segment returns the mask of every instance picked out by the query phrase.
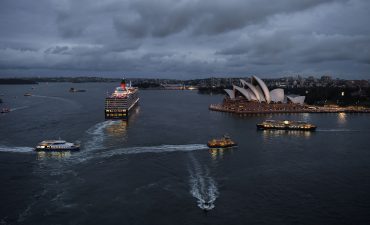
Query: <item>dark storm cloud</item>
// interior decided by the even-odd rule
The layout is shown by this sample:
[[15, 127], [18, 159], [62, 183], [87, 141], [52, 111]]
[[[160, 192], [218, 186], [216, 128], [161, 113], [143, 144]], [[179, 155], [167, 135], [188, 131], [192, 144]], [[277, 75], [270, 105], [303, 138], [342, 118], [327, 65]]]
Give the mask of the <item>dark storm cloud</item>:
[[57, 47], [52, 47], [45, 50], [45, 53], [50, 54], [64, 54], [68, 51], [69, 47], [67, 46], [55, 46]]
[[134, 76], [163, 76], [177, 78], [207, 77], [217, 75], [239, 76], [253, 74], [264, 76], [280, 76], [286, 73], [304, 73], [318, 75], [325, 73], [341, 76], [356, 74], [357, 77], [368, 77], [370, 69], [370, 27], [365, 23], [370, 20], [370, 2], [363, 0], [282, 0], [278, 1], [262, 0], [143, 0], [129, 1], [107, 0], [96, 1], [84, 0], [53, 0], [49, 1], [3, 0], [0, 4], [0, 74], [24, 75], [47, 74], [55, 72], [59, 75], [84, 74], [95, 73], [118, 75], [123, 73]]
[[186, 0], [178, 1], [165, 0], [155, 1], [134, 1], [129, 6], [129, 13], [115, 18], [114, 23], [118, 32], [125, 33], [134, 37], [143, 37], [149, 35], [156, 37], [162, 37], [180, 32], [184, 30], [188, 29], [197, 35], [202, 34], [211, 35], [218, 34], [242, 28], [265, 19], [272, 15], [279, 13], [288, 13], [303, 10], [324, 3], [333, 2], [329, 0], [307, 0], [303, 1], [283, 0], [273, 3], [269, 0], [251, 0], [247, 1], [233, 0], [224, 1], [222, 0], [213, 0], [191, 1]]

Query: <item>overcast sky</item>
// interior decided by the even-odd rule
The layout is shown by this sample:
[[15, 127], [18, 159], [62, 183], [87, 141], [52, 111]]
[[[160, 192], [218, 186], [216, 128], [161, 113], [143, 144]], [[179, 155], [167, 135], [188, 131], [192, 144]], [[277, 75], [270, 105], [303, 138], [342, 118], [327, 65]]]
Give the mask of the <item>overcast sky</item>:
[[334, 77], [360, 79], [370, 79], [370, 1], [365, 0], [201, 0], [41, 0], [0, 0], [0, 76], [52, 76], [89, 75], [104, 76], [153, 77], [186, 79], [216, 76], [248, 76], [254, 74], [264, 78], [298, 74], [319, 76], [329, 74]]

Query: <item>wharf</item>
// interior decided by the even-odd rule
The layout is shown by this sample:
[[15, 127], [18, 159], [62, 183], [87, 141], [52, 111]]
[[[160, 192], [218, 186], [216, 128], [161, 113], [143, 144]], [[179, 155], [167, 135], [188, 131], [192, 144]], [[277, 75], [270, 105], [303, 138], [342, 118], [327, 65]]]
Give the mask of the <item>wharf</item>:
[[311, 106], [291, 107], [289, 105], [285, 105], [288, 107], [277, 107], [255, 107], [247, 105], [240, 105], [237, 107], [230, 107], [229, 105], [219, 104], [211, 104], [209, 107], [210, 110], [215, 111], [225, 112], [237, 114], [265, 114], [288, 113], [370, 113], [370, 108], [352, 107], [331, 107]]

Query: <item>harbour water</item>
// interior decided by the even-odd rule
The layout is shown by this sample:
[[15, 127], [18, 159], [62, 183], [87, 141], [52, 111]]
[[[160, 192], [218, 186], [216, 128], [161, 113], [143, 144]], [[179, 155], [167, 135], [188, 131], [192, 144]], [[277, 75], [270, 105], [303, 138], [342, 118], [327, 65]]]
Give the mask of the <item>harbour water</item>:
[[[370, 114], [287, 114], [240, 116], [208, 110], [208, 105], [222, 101], [222, 95], [201, 95], [194, 91], [140, 91], [140, 103], [128, 122], [104, 120], [104, 101], [107, 91], [112, 91], [116, 84], [111, 83], [72, 84], [68, 83], [42, 83], [31, 89], [30, 85], [2, 85], [0, 89], [4, 103], [0, 106], [12, 108], [10, 113], [0, 115], [0, 224], [212, 224], [370, 224]], [[302, 120], [318, 125], [317, 132], [285, 131], [257, 131], [256, 124], [267, 119], [287, 120]], [[82, 141], [82, 150], [75, 153], [35, 153], [32, 148], [40, 141], [60, 137], [68, 141]], [[239, 144], [238, 148], [227, 150], [209, 150], [205, 144], [210, 138], [223, 136], [226, 132]], [[68, 91], [72, 87], [88, 91], [74, 94]], [[31, 92], [33, 96], [22, 96], [27, 92]]]

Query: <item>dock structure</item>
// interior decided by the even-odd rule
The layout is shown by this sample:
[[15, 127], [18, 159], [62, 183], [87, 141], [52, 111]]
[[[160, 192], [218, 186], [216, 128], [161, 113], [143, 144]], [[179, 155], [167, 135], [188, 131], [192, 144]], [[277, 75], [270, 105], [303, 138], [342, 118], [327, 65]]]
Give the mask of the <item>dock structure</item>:
[[288, 103], [284, 103], [268, 104], [252, 102], [240, 101], [236, 101], [224, 100], [224, 102], [219, 104], [211, 104], [209, 107], [210, 110], [215, 111], [225, 112], [237, 114], [246, 114], [244, 115], [253, 114], [265, 114], [288, 113], [349, 113], [370, 113], [370, 109], [365, 107], [357, 107], [353, 106], [349, 107], [336, 107], [322, 106], [304, 105]]

